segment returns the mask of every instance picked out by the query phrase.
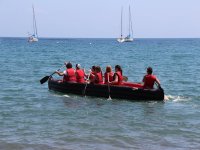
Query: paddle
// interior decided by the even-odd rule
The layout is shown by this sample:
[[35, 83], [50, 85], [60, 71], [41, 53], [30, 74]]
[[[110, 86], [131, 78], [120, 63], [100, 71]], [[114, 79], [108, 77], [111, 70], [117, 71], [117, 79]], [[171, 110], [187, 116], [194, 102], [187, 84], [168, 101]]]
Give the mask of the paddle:
[[92, 72], [90, 72], [87, 79], [86, 80], [86, 84], [83, 92], [83, 96], [85, 96], [85, 94], [87, 86], [91, 73]]
[[[49, 76], [47, 76], [43, 77], [40, 81], [41, 84], [45, 83], [54, 73], [55, 75], [55, 72], [53, 73]], [[58, 71], [64, 67], [65, 65], [62, 66], [62, 67], [57, 70]]]
[[112, 100], [110, 94], [110, 89], [109, 78], [109, 74], [107, 74], [108, 76], [108, 81], [107, 85], [108, 83], [108, 88], [109, 96], [108, 100]]
[[156, 85], [159, 90], [164, 91], [160, 84], [159, 85], [156, 81], [155, 83]]

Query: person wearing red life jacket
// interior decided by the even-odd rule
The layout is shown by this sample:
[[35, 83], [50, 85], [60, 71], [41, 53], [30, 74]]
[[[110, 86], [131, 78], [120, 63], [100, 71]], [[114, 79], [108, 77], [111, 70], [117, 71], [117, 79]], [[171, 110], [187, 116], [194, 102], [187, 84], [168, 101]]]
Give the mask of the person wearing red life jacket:
[[143, 78], [143, 84], [144, 82], [143, 87], [145, 89], [153, 89], [154, 87], [154, 83], [157, 83], [158, 87], [160, 87], [160, 82], [155, 75], [152, 75], [153, 69], [150, 67], [147, 68], [147, 73]]
[[85, 81], [84, 76], [85, 78], [85, 73], [83, 69], [81, 69], [81, 65], [80, 64], [76, 64], [76, 72], [75, 73], [76, 77], [76, 81], [79, 83], [84, 83]]
[[112, 85], [121, 85], [123, 80], [123, 75], [122, 70], [120, 65], [116, 65], [115, 67], [115, 71], [113, 79], [113, 81], [109, 83]]
[[103, 84], [103, 79], [102, 72], [100, 66], [96, 66], [95, 69], [95, 75], [93, 79], [92, 81], [91, 79], [91, 83], [99, 84]]
[[111, 66], [107, 66], [106, 68], [106, 72], [104, 74], [104, 83], [107, 84], [108, 82], [112, 82], [113, 81], [113, 77], [114, 73], [113, 74]]
[[72, 64], [69, 62], [64, 64], [66, 65], [66, 70], [62, 72], [56, 71], [55, 74], [56, 72], [59, 76], [63, 76], [63, 82], [76, 82], [75, 70], [72, 68]]
[[89, 79], [89, 82], [92, 82], [94, 80], [95, 74], [95, 70], [96, 66], [92, 66], [92, 67], [89, 74], [85, 76]]

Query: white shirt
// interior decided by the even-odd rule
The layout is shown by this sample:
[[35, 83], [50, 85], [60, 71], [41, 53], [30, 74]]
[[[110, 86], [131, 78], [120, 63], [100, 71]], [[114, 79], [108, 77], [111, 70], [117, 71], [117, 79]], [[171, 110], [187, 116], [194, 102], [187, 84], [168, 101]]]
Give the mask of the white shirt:
[[63, 73], [66, 77], [67, 75], [67, 71], [65, 70], [64, 69]]

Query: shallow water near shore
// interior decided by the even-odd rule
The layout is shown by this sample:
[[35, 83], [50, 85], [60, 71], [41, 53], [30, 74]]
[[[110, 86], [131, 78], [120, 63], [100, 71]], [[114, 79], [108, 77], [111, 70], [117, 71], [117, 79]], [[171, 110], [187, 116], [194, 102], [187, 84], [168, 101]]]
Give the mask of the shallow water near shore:
[[[150, 150], [161, 149], [200, 149], [200, 121], [199, 117], [200, 113], [200, 66], [200, 39], [137, 39], [131, 43], [117, 43], [115, 39], [41, 39], [36, 43], [27, 43], [25, 38], [0, 38], [0, 50], [1, 76], [0, 83], [1, 87], [0, 94], [0, 149], [70, 149], [140, 149], [146, 149]], [[147, 66], [152, 66], [156, 75], [160, 80], [166, 96], [168, 100], [163, 102], [151, 101], [147, 102], [120, 100], [116, 99], [108, 100], [104, 98], [85, 97], [69, 94], [65, 94], [49, 91], [47, 83], [40, 85], [39, 80], [45, 76], [50, 74], [63, 65], [64, 61], [70, 61], [74, 64], [79, 63], [87, 70], [93, 65], [99, 65], [105, 70], [106, 65], [112, 65], [113, 68], [117, 63], [122, 66], [124, 75], [128, 77], [129, 81], [141, 82]]]

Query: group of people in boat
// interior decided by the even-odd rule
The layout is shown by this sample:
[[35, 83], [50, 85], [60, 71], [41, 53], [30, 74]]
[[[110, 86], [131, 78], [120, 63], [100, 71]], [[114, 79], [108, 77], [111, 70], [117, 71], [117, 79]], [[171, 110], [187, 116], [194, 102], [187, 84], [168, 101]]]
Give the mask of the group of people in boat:
[[123, 72], [121, 67], [120, 65], [116, 65], [115, 68], [115, 72], [112, 72], [112, 67], [107, 65], [105, 73], [103, 74], [100, 66], [92, 66], [91, 70], [90, 70], [89, 74], [86, 74], [84, 69], [82, 69], [80, 64], [76, 64], [76, 69], [73, 68], [71, 62], [65, 62], [66, 68], [63, 72], [55, 71], [59, 76], [63, 76], [63, 78], [61, 82], [72, 82], [83, 83], [88, 82], [86, 83], [101, 84], [117, 85], [124, 86], [129, 86], [135, 88], [153, 89], [154, 87], [155, 82], [159, 88], [160, 86], [160, 82], [156, 76], [151, 73], [153, 73], [153, 69], [150, 67], [147, 68], [147, 73], [143, 78], [143, 83], [140, 83], [126, 82], [124, 75], [123, 77]]

